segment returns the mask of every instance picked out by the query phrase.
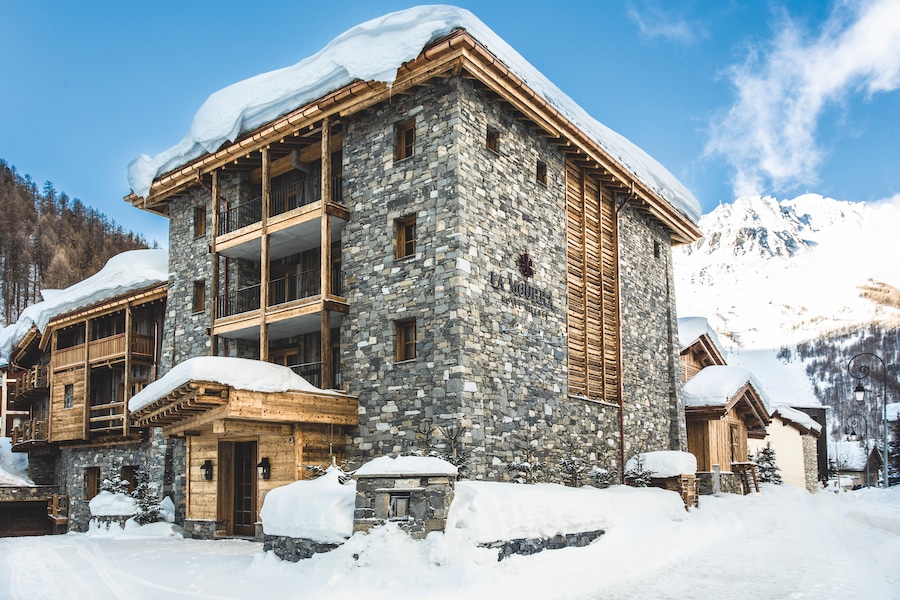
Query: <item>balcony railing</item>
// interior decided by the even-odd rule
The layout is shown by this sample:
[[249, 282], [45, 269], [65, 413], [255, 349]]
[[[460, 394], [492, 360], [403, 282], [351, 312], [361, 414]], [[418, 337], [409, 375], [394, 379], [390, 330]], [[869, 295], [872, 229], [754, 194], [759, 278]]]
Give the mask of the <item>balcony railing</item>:
[[41, 420], [34, 419], [25, 421], [20, 425], [13, 428], [11, 438], [11, 445], [14, 447], [21, 444], [31, 444], [37, 442], [46, 442], [48, 439], [48, 429], [46, 420]]
[[[90, 361], [104, 361], [124, 357], [126, 353], [126, 333], [121, 333], [90, 342]], [[84, 344], [75, 346], [58, 350], [52, 356], [51, 363], [53, 370], [57, 370], [84, 365]], [[148, 336], [134, 335], [132, 339], [132, 356], [152, 360], [155, 356], [153, 338]]]
[[[316, 387], [323, 388], [321, 362], [316, 362], [293, 365], [288, 367], [302, 377], [308, 382]], [[341, 385], [340, 364], [338, 360], [332, 364], [333, 384], [326, 384], [324, 388], [339, 388]]]
[[48, 368], [46, 365], [36, 365], [24, 372], [17, 378], [15, 388], [15, 396], [16, 400], [23, 400], [31, 398], [37, 394], [45, 392], [49, 389]]
[[[311, 204], [321, 199], [321, 177], [314, 176], [271, 192], [270, 197], [269, 216], [275, 216], [303, 206]], [[252, 200], [244, 202], [232, 208], [221, 211], [217, 235], [224, 235], [261, 221], [262, 215], [262, 197], [257, 197]], [[341, 177], [334, 177], [332, 184], [332, 202], [339, 203], [342, 197], [342, 181]]]
[[89, 425], [90, 431], [99, 433], [123, 430], [125, 421], [125, 402], [113, 402], [105, 404], [90, 406], [90, 412]]
[[297, 274], [293, 274], [283, 278], [271, 281], [269, 284], [269, 306], [272, 306], [318, 295], [320, 290], [320, 270], [313, 270]]
[[260, 309], [260, 285], [256, 284], [221, 295], [217, 299], [217, 316], [221, 318], [256, 310]]

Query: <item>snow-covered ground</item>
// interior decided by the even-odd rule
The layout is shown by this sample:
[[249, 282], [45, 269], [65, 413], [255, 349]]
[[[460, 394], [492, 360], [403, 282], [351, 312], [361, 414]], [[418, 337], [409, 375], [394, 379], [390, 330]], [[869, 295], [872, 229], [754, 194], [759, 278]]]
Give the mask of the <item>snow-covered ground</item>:
[[261, 544], [242, 541], [201, 541], [165, 538], [79, 534], [0, 539], [0, 597], [13, 599], [188, 598], [327, 598], [331, 599], [419, 597], [434, 598], [847, 598], [885, 599], [900, 597], [900, 575], [895, 564], [900, 552], [900, 489], [811, 494], [786, 486], [765, 486], [761, 495], [701, 497], [701, 509], [672, 511], [671, 492], [616, 487], [596, 492], [610, 513], [608, 533], [588, 547], [549, 551], [497, 562], [495, 551], [479, 549], [450, 533], [415, 542], [393, 528], [382, 528], [366, 536], [357, 535], [339, 549], [299, 563], [288, 563], [261, 552]]

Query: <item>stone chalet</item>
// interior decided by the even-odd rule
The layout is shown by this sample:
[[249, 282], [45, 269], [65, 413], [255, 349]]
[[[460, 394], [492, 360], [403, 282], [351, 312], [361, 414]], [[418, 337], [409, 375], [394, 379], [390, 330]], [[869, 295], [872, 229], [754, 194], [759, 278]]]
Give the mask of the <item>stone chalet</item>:
[[213, 382], [190, 380], [133, 411], [130, 425], [176, 445], [173, 491], [189, 531], [198, 536], [249, 534], [272, 482], [304, 478], [306, 464], [348, 459], [357, 466], [380, 455], [433, 450], [454, 459], [472, 479], [506, 480], [508, 462], [538, 459], [550, 465], [573, 451], [599, 466], [618, 469], [637, 451], [687, 450], [680, 372], [671, 247], [699, 239], [697, 201], [661, 166], [631, 143], [592, 120], [539, 74], [523, 78], [524, 60], [465, 10], [423, 7], [410, 14], [426, 19], [428, 10], [449, 10], [452, 23], [425, 41], [418, 55], [397, 64], [393, 82], [350, 78], [213, 148], [172, 164], [126, 198], [134, 206], [169, 218], [169, 273], [157, 375], [161, 377], [186, 360], [203, 356], [254, 359], [288, 367], [325, 393], [269, 397], [264, 393], [236, 395]]

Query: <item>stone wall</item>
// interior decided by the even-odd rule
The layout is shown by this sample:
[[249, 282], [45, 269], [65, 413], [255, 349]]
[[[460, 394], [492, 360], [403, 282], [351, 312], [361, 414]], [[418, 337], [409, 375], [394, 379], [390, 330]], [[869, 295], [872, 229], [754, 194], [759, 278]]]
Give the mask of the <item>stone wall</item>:
[[805, 488], [811, 493], [815, 493], [820, 489], [818, 478], [818, 463], [817, 446], [818, 440], [810, 434], [805, 434], [800, 436], [802, 441], [803, 457], [805, 480]]
[[[89, 498], [85, 498], [85, 468], [100, 467], [100, 481], [119, 475], [122, 466], [146, 466], [150, 469], [151, 481], [162, 499], [164, 490], [168, 489], [176, 506], [176, 523], [182, 523], [184, 518], [183, 450], [179, 453], [173, 449], [173, 460], [166, 461], [168, 445], [182, 443], [176, 440], [165, 440], [157, 429], [141, 442], [88, 446], [62, 447], [57, 465], [57, 477], [59, 493], [69, 496], [69, 531], [87, 531], [90, 519]], [[181, 464], [177, 464], [175, 456], [182, 455]], [[167, 469], [173, 469], [177, 475], [167, 474]], [[167, 479], [173, 483], [166, 484]]]
[[313, 540], [301, 538], [293, 538], [282, 536], [264, 535], [263, 550], [266, 552], [272, 552], [281, 559], [291, 562], [297, 562], [300, 560], [309, 558], [316, 554], [328, 552], [339, 547], [341, 544], [334, 544], [319, 542]]
[[[357, 476], [354, 518], [354, 532], [360, 531], [365, 532], [374, 527], [389, 521], [396, 524], [414, 539], [423, 539], [431, 532], [444, 532], [450, 507], [454, 496], [455, 476], [439, 475], [404, 475], [395, 476]], [[400, 495], [407, 500], [408, 515], [391, 515], [391, 498]]]
[[[739, 475], [731, 472], [720, 472], [720, 493], [728, 493], [744, 495], [743, 485]], [[696, 474], [700, 495], [712, 495], [714, 492], [714, 472], [697, 472]]]
[[498, 549], [498, 562], [513, 555], [532, 555], [546, 550], [573, 547], [584, 547], [601, 537], [605, 533], [604, 529], [591, 531], [566, 534], [559, 534], [550, 538], [525, 538], [481, 544], [484, 548]]
[[686, 450], [687, 446], [680, 369], [670, 235], [660, 224], [626, 204], [619, 214], [621, 321], [623, 362], [625, 451], [626, 459], [639, 452], [662, 450]]

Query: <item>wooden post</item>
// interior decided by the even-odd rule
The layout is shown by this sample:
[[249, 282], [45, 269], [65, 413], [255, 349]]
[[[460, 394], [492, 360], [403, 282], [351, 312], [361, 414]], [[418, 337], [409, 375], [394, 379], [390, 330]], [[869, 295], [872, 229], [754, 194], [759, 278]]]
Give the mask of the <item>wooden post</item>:
[[320, 269], [320, 289], [322, 302], [321, 321], [321, 327], [320, 369], [321, 379], [320, 384], [323, 389], [333, 387], [333, 378], [331, 360], [331, 347], [330, 314], [326, 307], [325, 300], [332, 295], [331, 268], [331, 220], [326, 208], [327, 204], [331, 202], [332, 172], [331, 165], [330, 132], [330, 120], [326, 117], [322, 122], [322, 143], [321, 150], [322, 176], [321, 187], [322, 193]]
[[333, 379], [331, 355], [331, 332], [330, 313], [323, 304], [321, 315], [321, 333], [320, 368], [321, 378], [320, 385], [322, 389], [334, 388]]
[[89, 439], [90, 425], [90, 369], [89, 361], [90, 355], [91, 319], [87, 319], [85, 322], [84, 347], [84, 398], [83, 439]]
[[126, 304], [125, 313], [125, 350], [124, 399], [124, 404], [122, 409], [123, 427], [123, 435], [128, 436], [130, 432], [130, 417], [128, 405], [131, 395], [131, 380], [132, 358], [133, 332], [133, 321], [132, 306], [130, 302]]
[[211, 220], [211, 228], [209, 249], [211, 262], [211, 279], [209, 307], [210, 323], [210, 355], [215, 357], [218, 353], [218, 342], [215, 333], [215, 323], [217, 316], [219, 289], [219, 259], [216, 247], [218, 231], [218, 222], [220, 206], [219, 195], [218, 170], [214, 170], [211, 174], [212, 180], [211, 190], [212, 198], [210, 206], [212, 211]]
[[268, 345], [267, 314], [269, 295], [270, 260], [269, 253], [270, 247], [267, 229], [267, 223], [269, 208], [270, 181], [269, 176], [270, 166], [269, 147], [261, 148], [262, 160], [262, 204], [261, 227], [261, 263], [260, 286], [260, 360], [268, 361]]

